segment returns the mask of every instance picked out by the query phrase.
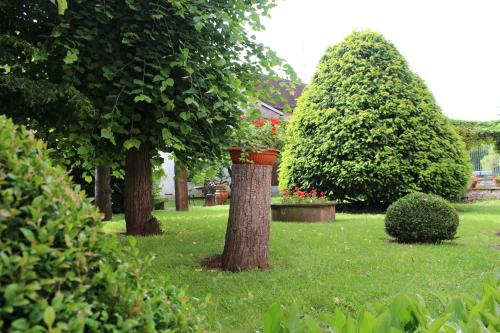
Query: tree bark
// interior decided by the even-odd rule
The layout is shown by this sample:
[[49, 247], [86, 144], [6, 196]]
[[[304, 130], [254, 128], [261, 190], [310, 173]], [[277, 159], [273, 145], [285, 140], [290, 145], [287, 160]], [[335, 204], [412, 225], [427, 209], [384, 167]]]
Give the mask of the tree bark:
[[187, 211], [189, 207], [188, 186], [188, 173], [186, 169], [184, 169], [176, 163], [175, 166], [175, 199], [176, 211]]
[[124, 208], [127, 234], [144, 236], [148, 235], [161, 234], [161, 229], [158, 221], [151, 213], [153, 209], [152, 186], [152, 168], [150, 158], [150, 147], [148, 143], [142, 143], [139, 149], [134, 148], [126, 151], [124, 191]]
[[269, 219], [271, 196], [271, 182], [272, 166], [268, 166], [248, 164], [238, 164], [232, 166], [232, 185], [229, 216], [224, 249], [222, 257], [222, 266], [223, 270], [235, 271], [254, 268], [268, 268]]
[[104, 214], [103, 221], [107, 221], [111, 220], [112, 216], [111, 188], [111, 172], [109, 166], [101, 165], [97, 165], [95, 172], [95, 203], [99, 210]]

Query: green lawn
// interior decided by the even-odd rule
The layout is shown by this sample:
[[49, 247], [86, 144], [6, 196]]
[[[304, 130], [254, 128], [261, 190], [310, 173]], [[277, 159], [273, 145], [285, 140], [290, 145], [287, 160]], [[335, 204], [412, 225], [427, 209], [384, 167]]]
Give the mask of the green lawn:
[[[223, 246], [229, 206], [191, 208], [190, 212], [157, 211], [155, 215], [161, 219], [166, 234], [156, 237], [138, 238], [138, 245], [143, 253], [154, 253], [156, 257], [152, 270], [156, 274], [167, 274], [175, 285], [188, 286], [189, 295], [202, 299], [211, 294], [210, 317], [219, 321], [222, 327], [214, 327], [216, 331], [231, 332], [253, 332], [262, 327], [263, 315], [270, 304], [275, 302], [285, 304], [298, 303], [304, 312], [311, 313], [339, 306], [352, 312], [358, 311], [362, 306], [375, 302], [387, 302], [397, 293], [421, 294], [430, 304], [438, 304], [437, 297], [479, 292], [483, 281], [492, 276], [500, 264], [500, 251], [494, 248], [500, 244], [500, 237], [495, 235], [500, 229], [500, 201], [490, 201], [467, 205], [456, 205], [461, 217], [457, 240], [453, 242], [436, 245], [428, 244], [420, 245], [398, 244], [390, 241], [384, 231], [383, 215], [353, 214], [337, 214], [337, 222], [326, 224], [312, 224], [275, 222], [271, 224], [270, 258], [272, 269], [264, 271], [255, 271], [232, 273], [201, 269], [199, 261], [208, 256], [221, 253]], [[114, 222], [106, 223], [106, 230], [111, 232], [124, 230], [123, 218], [117, 215]]]

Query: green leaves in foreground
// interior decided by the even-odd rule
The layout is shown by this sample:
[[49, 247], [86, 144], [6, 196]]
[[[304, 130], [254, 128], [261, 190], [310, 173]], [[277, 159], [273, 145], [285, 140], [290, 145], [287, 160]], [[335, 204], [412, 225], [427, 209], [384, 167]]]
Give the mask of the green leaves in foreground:
[[443, 313], [432, 313], [420, 296], [413, 297], [406, 295], [399, 295], [387, 306], [380, 305], [373, 311], [362, 310], [358, 317], [352, 317], [338, 308], [333, 313], [321, 313], [317, 319], [310, 316], [301, 316], [296, 304], [285, 310], [277, 304], [271, 306], [265, 316], [264, 333], [295, 333], [340, 332], [344, 333], [397, 332], [499, 332], [500, 328], [500, 279], [497, 278], [484, 285], [482, 297], [476, 298], [467, 295], [460, 298], [452, 298], [446, 304], [442, 304]]
[[152, 277], [147, 272], [153, 258], [140, 256], [133, 239], [129, 247], [116, 238], [102, 233], [101, 216], [97, 210], [70, 181], [63, 169], [52, 166], [45, 144], [35, 139], [34, 134], [23, 127], [17, 127], [5, 115], [0, 116], [0, 332], [18, 333], [35, 332], [65, 333], [84, 332], [205, 332], [202, 314], [196, 308], [195, 303], [183, 291], [173, 286], [163, 277]]

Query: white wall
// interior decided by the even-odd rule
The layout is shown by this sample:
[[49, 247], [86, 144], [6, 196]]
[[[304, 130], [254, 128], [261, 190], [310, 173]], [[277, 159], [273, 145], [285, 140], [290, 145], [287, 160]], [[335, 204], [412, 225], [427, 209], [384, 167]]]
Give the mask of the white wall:
[[174, 183], [175, 168], [174, 161], [171, 154], [160, 152], [160, 156], [164, 159], [162, 166], [165, 176], [161, 178], [160, 183], [161, 192], [165, 198], [170, 200], [175, 198], [175, 181]]

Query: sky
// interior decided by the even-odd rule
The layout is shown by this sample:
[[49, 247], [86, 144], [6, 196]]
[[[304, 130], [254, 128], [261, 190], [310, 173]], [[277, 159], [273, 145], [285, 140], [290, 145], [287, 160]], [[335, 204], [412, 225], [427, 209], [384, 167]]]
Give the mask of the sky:
[[320, 59], [327, 47], [341, 42], [351, 31], [369, 29], [381, 33], [396, 46], [409, 63], [411, 69], [424, 79], [444, 114], [454, 119], [477, 120], [500, 119], [500, 0], [304, 0], [285, 0], [279, 2], [278, 6], [272, 10], [270, 19], [263, 19], [266, 30], [257, 34], [258, 40], [273, 49], [293, 67], [303, 81], [307, 83], [313, 75]]

